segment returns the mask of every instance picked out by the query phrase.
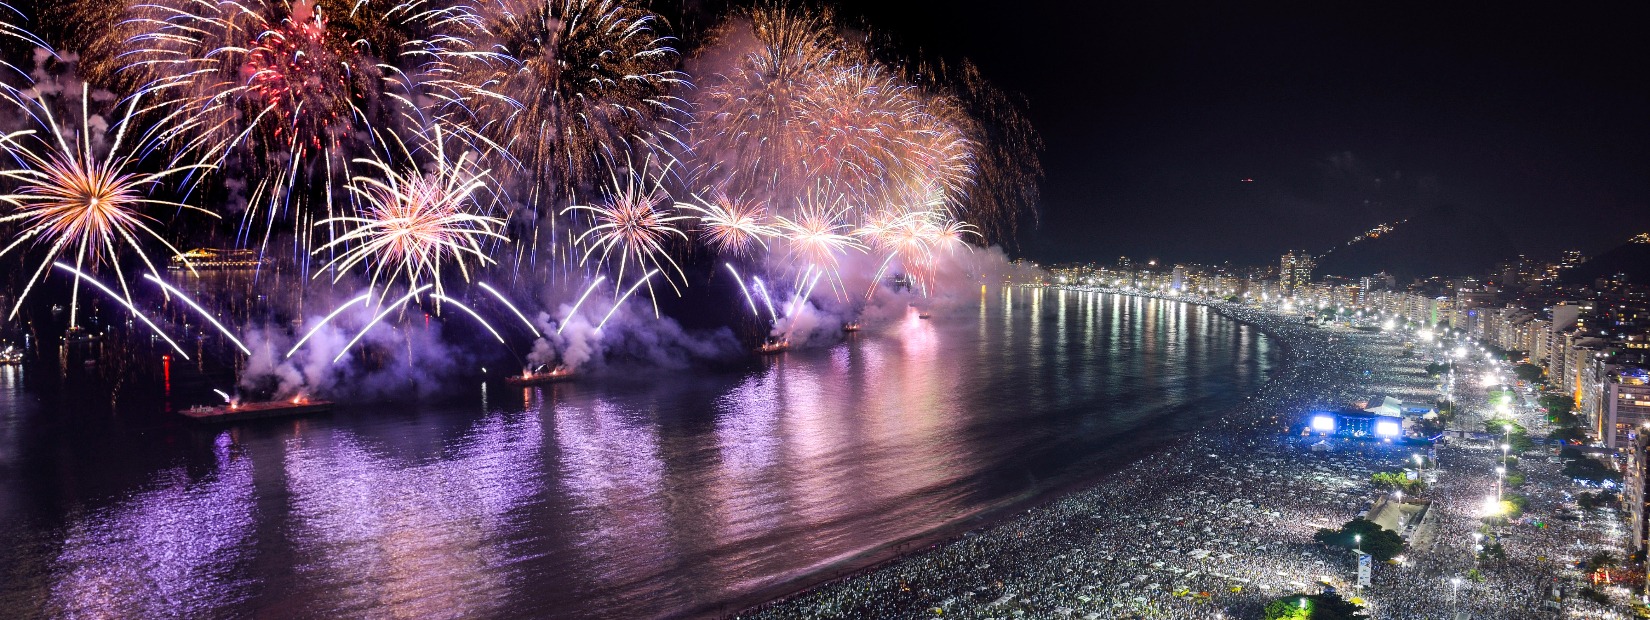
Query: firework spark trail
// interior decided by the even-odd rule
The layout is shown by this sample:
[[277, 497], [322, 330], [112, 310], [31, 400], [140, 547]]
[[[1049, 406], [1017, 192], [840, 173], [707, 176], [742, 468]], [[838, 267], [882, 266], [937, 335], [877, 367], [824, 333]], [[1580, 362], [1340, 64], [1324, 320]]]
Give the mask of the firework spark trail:
[[426, 284], [414, 289], [399, 299], [394, 303], [386, 307], [362, 328], [359, 333], [344, 346], [331, 363], [336, 364], [352, 346], [364, 336], [368, 331], [389, 314], [402, 306], [409, 300], [423, 291], [432, 287], [434, 285]]
[[[806, 301], [811, 295], [815, 287], [823, 274], [823, 273], [815, 274], [807, 289], [801, 295], [802, 305], [797, 308], [798, 311], [805, 307]], [[785, 332], [782, 337], [783, 340], [788, 342], [796, 326], [796, 317], [794, 311], [791, 316]]]
[[227, 404], [233, 404], [233, 399], [229, 394], [222, 390], [213, 388], [215, 389], [211, 390], [221, 396]]
[[896, 256], [890, 253], [883, 261], [873, 277], [872, 278], [865, 297], [865, 301], [869, 302], [878, 288], [882, 277], [893, 260]]
[[248, 356], [252, 354], [248, 347], [226, 327], [212, 316], [209, 312], [180, 290], [168, 284], [152, 274], [144, 274], [145, 278], [157, 284], [167, 291], [177, 296], [193, 309], [203, 318], [209, 322], [228, 338], [241, 350]]
[[654, 275], [661, 271], [658, 269], [652, 269], [634, 284], [621, 296], [616, 301], [614, 305], [595, 328], [598, 333], [606, 323], [628, 298]]
[[820, 277], [824, 272], [822, 271], [813, 275], [811, 281], [806, 274], [798, 283], [798, 285], [793, 291], [793, 298], [787, 310], [786, 318], [793, 318], [801, 307], [806, 304], [808, 297], [811, 293], [814, 285], [816, 285]]
[[174, 349], [184, 359], [188, 361], [189, 357], [180, 346], [169, 337], [153, 322], [136, 308], [131, 302], [100, 282], [94, 279], [77, 269], [60, 262], [53, 262], [52, 265], [69, 272], [75, 276], [77, 280], [84, 280], [88, 283], [93, 285], [104, 292], [127, 309]]
[[757, 277], [753, 277], [754, 283], [764, 300], [764, 304], [770, 312], [771, 321], [778, 322], [778, 317], [775, 311], [769, 294], [761, 279]]
[[797, 301], [796, 295], [801, 292], [805, 284], [814, 273], [814, 267], [810, 265], [804, 272], [800, 273], [793, 283], [791, 287], [793, 298], [787, 307], [786, 318], [791, 317], [794, 313]]
[[[22, 42], [27, 45], [45, 52], [53, 57], [57, 56], [56, 52], [42, 39], [24, 27], [14, 24], [8, 19], [0, 19], [0, 36], [8, 37]], [[32, 82], [29, 72], [1, 59], [0, 65], [15, 72], [23, 79]], [[26, 21], [24, 14], [8, 3], [0, 3], [0, 10], [9, 12], [17, 17]], [[19, 91], [11, 85], [9, 80], [0, 80], [0, 89], [6, 92], [8, 96]]]
[[456, 307], [470, 315], [493, 335], [502, 345], [505, 341], [499, 333], [477, 313], [472, 309], [454, 299], [438, 294], [432, 294], [430, 297], [444, 301]]
[[724, 263], [724, 265], [733, 276], [736, 282], [739, 286], [753, 313], [753, 315], [759, 317], [759, 311], [747, 287], [739, 274], [730, 263]]
[[501, 293], [485, 282], [477, 283], [485, 290], [490, 293], [507, 306], [524, 324], [528, 326], [536, 338], [542, 337], [542, 334], [522, 312]]
[[[0, 175], [20, 184], [13, 194], [0, 195], [0, 200], [15, 206], [17, 211], [0, 218], [0, 223], [21, 222], [24, 229], [0, 251], [1, 257], [30, 241], [51, 243], [41, 264], [30, 277], [7, 318], [15, 318], [27, 296], [49, 268], [66, 251], [73, 252], [76, 269], [108, 261], [128, 302], [131, 296], [120, 268], [119, 254], [122, 248], [134, 252], [152, 274], [159, 272], [139, 243], [140, 233], [158, 241], [176, 256], [183, 254], [147, 222], [153, 220], [139, 211], [146, 206], [161, 206], [216, 215], [197, 207], [144, 197], [144, 192], [175, 174], [209, 166], [200, 164], [166, 167], [152, 174], [132, 171], [141, 158], [142, 143], [124, 151], [126, 133], [141, 98], [134, 96], [117, 122], [111, 144], [101, 159], [93, 151], [90, 86], [82, 85], [80, 128], [60, 125], [40, 92], [16, 101], [47, 135], [41, 137], [36, 130], [24, 130], [0, 136], [0, 145], [21, 167], [0, 170]], [[72, 294], [70, 326], [77, 324], [78, 278]]]
[[606, 276], [604, 275], [596, 278], [574, 304], [566, 317], [561, 322], [558, 326], [556, 334], [560, 335], [567, 324], [577, 312], [584, 302], [600, 283], [605, 280]]
[[287, 353], [285, 358], [289, 358], [322, 327], [343, 311], [353, 305], [369, 301], [371, 293], [362, 295], [343, 304], [334, 309], [304, 335]]

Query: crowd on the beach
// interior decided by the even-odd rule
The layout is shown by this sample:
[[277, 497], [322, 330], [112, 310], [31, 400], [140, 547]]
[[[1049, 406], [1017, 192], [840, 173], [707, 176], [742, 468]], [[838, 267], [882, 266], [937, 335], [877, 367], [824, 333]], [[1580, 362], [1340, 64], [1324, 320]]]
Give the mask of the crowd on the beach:
[[[1102, 479], [1100, 483], [982, 529], [878, 567], [745, 613], [751, 618], [1258, 618], [1269, 600], [1334, 587], [1342, 597], [1360, 599], [1371, 618], [1438, 619], [1458, 610], [1479, 618], [1550, 618], [1543, 605], [1555, 583], [1566, 589], [1561, 611], [1568, 617], [1610, 617], [1624, 608], [1587, 602], [1573, 594], [1583, 577], [1573, 564], [1603, 550], [1621, 554], [1613, 519], [1603, 512], [1578, 510], [1569, 500], [1576, 487], [1545, 457], [1553, 450], [1540, 445], [1521, 460], [1522, 493], [1530, 498], [1523, 517], [1488, 529], [1483, 519], [1486, 494], [1494, 495], [1502, 453], [1494, 439], [1451, 438], [1434, 449], [1388, 442], [1302, 436], [1302, 423], [1310, 411], [1339, 408], [1377, 394], [1424, 401], [1439, 399], [1441, 381], [1425, 370], [1433, 358], [1425, 347], [1411, 352], [1400, 335], [1336, 326], [1314, 326], [1272, 310], [1232, 303], [1206, 302], [1219, 311], [1269, 334], [1274, 343], [1288, 348], [1287, 360], [1262, 389], [1209, 427]], [[1336, 528], [1366, 512], [1386, 491], [1372, 486], [1371, 474], [1414, 468], [1419, 454], [1425, 464], [1416, 474], [1435, 483], [1418, 495], [1432, 503], [1404, 554], [1393, 563], [1377, 563], [1369, 588], [1355, 587], [1356, 559], [1350, 551], [1318, 544], [1312, 537], [1319, 528]], [[1494, 415], [1481, 390], [1463, 380], [1454, 385], [1456, 417], [1449, 428], [1483, 428], [1483, 419]], [[1541, 414], [1522, 406], [1511, 414], [1535, 436], [1545, 434]], [[1474, 546], [1501, 543], [1506, 560], [1481, 561]], [[1458, 377], [1473, 376], [1499, 361], [1459, 361]]]

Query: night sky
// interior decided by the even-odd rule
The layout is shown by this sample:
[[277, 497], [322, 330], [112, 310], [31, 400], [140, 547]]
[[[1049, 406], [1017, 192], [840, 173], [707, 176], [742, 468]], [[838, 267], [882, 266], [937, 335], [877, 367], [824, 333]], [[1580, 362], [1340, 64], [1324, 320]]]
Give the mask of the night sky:
[[838, 5], [909, 46], [948, 58], [969, 57], [999, 86], [1027, 96], [1033, 121], [1048, 144], [1041, 226], [1024, 239], [1028, 257], [1044, 260], [1112, 260], [1120, 254], [1187, 261], [1269, 262], [1289, 247], [1323, 251], [1378, 223], [1445, 206], [1470, 213], [1470, 220], [1505, 232], [1516, 250], [1541, 257], [1570, 247], [1600, 252], [1650, 228], [1650, 70], [1641, 15], [1624, 4], [1545, 12], [1516, 4], [1448, 7], [1429, 5], [1318, 3], [1289, 8], [1158, 3], [854, 1]]

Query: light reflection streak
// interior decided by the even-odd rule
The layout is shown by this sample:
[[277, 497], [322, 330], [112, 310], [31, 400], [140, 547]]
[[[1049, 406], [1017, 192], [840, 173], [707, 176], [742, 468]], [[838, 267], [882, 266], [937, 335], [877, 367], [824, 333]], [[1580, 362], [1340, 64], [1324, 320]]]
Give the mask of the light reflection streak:
[[369, 615], [406, 618], [456, 618], [484, 616], [501, 612], [508, 585], [498, 567], [511, 563], [510, 548], [501, 544], [502, 538], [519, 527], [511, 522], [511, 511], [541, 493], [538, 464], [542, 433], [538, 419], [512, 420], [494, 413], [432, 460], [409, 462], [369, 446], [367, 438], [343, 430], [295, 437], [286, 442], [284, 467], [291, 493], [292, 530], [300, 578], [332, 580], [324, 587], [309, 589], [326, 594], [304, 602], [307, 616], [350, 617]]
[[229, 606], [249, 596], [257, 586], [237, 568], [254, 549], [255, 511], [252, 462], [233, 453], [228, 432], [218, 435], [214, 446], [216, 469], [199, 479], [180, 466], [159, 473], [149, 488], [111, 506], [80, 514], [67, 525], [61, 550], [53, 563], [56, 576], [46, 606], [51, 617], [119, 617], [142, 618], [222, 616]]
[[636, 564], [663, 566], [671, 560], [670, 550], [657, 542], [672, 539], [666, 516], [666, 498], [662, 496], [664, 473], [656, 424], [644, 413], [607, 400], [598, 400], [586, 406], [555, 405], [553, 434], [558, 456], [556, 465], [560, 481], [573, 502], [567, 534], [579, 540], [585, 566], [604, 567]]

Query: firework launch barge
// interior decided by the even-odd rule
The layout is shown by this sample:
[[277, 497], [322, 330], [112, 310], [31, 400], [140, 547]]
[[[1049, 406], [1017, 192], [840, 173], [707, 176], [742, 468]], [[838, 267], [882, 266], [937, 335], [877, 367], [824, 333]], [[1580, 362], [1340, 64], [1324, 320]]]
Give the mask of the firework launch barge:
[[551, 371], [527, 371], [520, 374], [507, 376], [504, 380], [507, 385], [520, 387], [573, 380], [574, 376], [573, 370], [559, 366]]
[[218, 406], [198, 406], [180, 412], [197, 423], [222, 423], [267, 418], [292, 416], [328, 412], [332, 410], [334, 402], [309, 399], [293, 399], [277, 401], [265, 401], [246, 403], [234, 403]]

